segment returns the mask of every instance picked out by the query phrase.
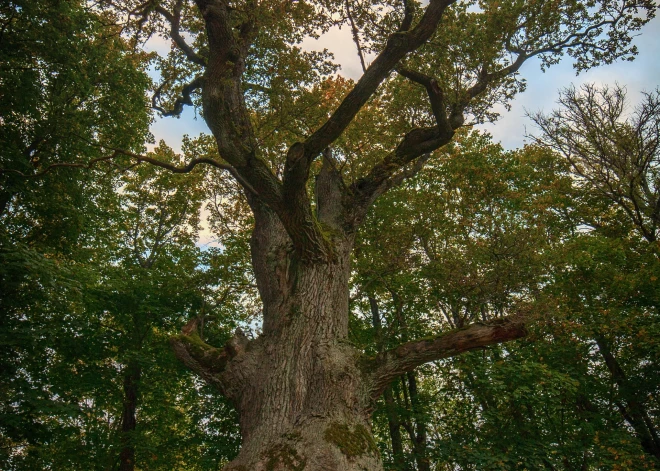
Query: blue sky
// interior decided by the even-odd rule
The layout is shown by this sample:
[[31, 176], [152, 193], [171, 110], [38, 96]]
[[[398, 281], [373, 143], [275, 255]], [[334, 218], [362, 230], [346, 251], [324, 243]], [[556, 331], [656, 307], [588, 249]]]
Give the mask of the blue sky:
[[[608, 84], [612, 85], [618, 83], [627, 87], [632, 104], [640, 100], [640, 91], [651, 91], [660, 85], [660, 18], [656, 18], [645, 27], [635, 41], [639, 49], [639, 55], [634, 62], [620, 62], [588, 71], [576, 76], [569, 59], [565, 60], [544, 73], [540, 69], [538, 61], [533, 59], [524, 64], [520, 72], [528, 84], [526, 92], [518, 95], [512, 103], [511, 111], [500, 110], [501, 118], [493, 124], [484, 125], [479, 127], [489, 132], [508, 149], [513, 149], [524, 145], [526, 133], [533, 133], [534, 129], [529, 119], [525, 117], [526, 111], [535, 112], [541, 110], [548, 112], [555, 106], [559, 89], [573, 84], [577, 86], [584, 83]], [[360, 77], [361, 70], [349, 31], [346, 27], [341, 30], [333, 29], [318, 40], [310, 39], [304, 42], [303, 46], [307, 49], [327, 49], [334, 53], [336, 62], [342, 65], [341, 74], [355, 79]], [[193, 108], [187, 107], [180, 118], [158, 118], [152, 127], [152, 131], [157, 141], [163, 139], [176, 150], [180, 150], [181, 137], [185, 134], [195, 136], [202, 132], [209, 132], [201, 117], [196, 119]], [[160, 49], [167, 44], [156, 44], [155, 48]]]

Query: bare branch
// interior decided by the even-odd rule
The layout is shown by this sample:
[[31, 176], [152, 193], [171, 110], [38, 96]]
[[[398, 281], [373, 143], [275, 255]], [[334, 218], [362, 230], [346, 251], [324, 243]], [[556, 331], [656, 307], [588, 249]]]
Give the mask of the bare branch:
[[235, 168], [229, 165], [207, 157], [192, 159], [187, 165], [179, 166], [144, 155], [138, 154], [122, 149], [110, 149], [114, 151], [108, 155], [92, 159], [85, 163], [73, 163], [61, 162], [48, 165], [45, 169], [33, 174], [26, 174], [17, 170], [0, 168], [0, 174], [8, 173], [16, 174], [24, 178], [39, 178], [44, 176], [54, 170], [61, 168], [75, 168], [92, 169], [96, 164], [104, 162], [110, 162], [119, 157], [123, 156], [130, 157], [136, 160], [136, 165], [145, 162], [168, 170], [174, 173], [189, 173], [198, 165], [203, 164], [207, 164], [220, 169], [226, 170], [232, 174], [232, 176], [248, 190], [256, 194], [256, 192], [248, 182], [239, 175]]
[[362, 49], [359, 37], [359, 32], [356, 24], [351, 13], [350, 8], [351, 2], [348, 0], [346, 0], [345, 5], [347, 17], [350, 23], [352, 32], [353, 40], [356, 46], [361, 65], [363, 72], [366, 72], [367, 68]]
[[559, 102], [562, 107], [547, 116], [539, 113], [530, 116], [541, 131], [541, 137], [531, 137], [538, 144], [559, 152], [592, 189], [612, 201], [625, 212], [644, 238], [653, 243], [658, 237], [660, 190], [657, 177], [657, 164], [659, 160], [660, 92], [645, 95], [645, 99], [630, 117], [625, 116], [627, 102], [625, 89], [620, 86], [599, 88], [593, 85], [584, 85], [578, 90], [569, 87], [561, 92]]
[[161, 92], [164, 84], [157, 89], [152, 98], [152, 108], [153, 108], [162, 113], [163, 116], [178, 116], [182, 113], [184, 105], [192, 106], [193, 104], [191, 96], [192, 92], [199, 89], [203, 86], [203, 76], [199, 75], [181, 89], [181, 96], [177, 98], [172, 109], [170, 110], [166, 110], [157, 104], [160, 98]]
[[397, 377], [427, 362], [456, 356], [469, 351], [520, 338], [527, 335], [524, 319], [520, 317], [510, 317], [495, 320], [486, 324], [476, 323], [461, 329], [453, 330], [430, 338], [408, 342], [397, 347], [379, 354], [364, 362], [364, 369], [371, 378], [371, 396], [376, 399], [390, 383]]

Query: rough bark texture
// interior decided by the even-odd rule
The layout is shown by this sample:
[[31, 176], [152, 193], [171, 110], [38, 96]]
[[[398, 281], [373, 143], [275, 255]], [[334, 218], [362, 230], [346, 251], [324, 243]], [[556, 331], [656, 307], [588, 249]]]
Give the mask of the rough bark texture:
[[[491, 326], [476, 326], [432, 340], [407, 343], [398, 350], [366, 359], [348, 341], [348, 284], [353, 236], [334, 223], [343, 209], [341, 205], [318, 210], [324, 233], [333, 248], [333, 255], [325, 264], [301, 259], [283, 225], [275, 214], [257, 200], [249, 198], [256, 217], [252, 243], [252, 256], [258, 286], [264, 305], [263, 335], [250, 342], [239, 334], [222, 350], [203, 344], [194, 331], [194, 323], [188, 325], [182, 335], [172, 341], [178, 356], [233, 401], [239, 412], [243, 445], [239, 456], [225, 470], [307, 470], [363, 470], [374, 471], [383, 469], [380, 456], [371, 433], [370, 417], [374, 401], [391, 379], [428, 359], [456, 353], [508, 339], [517, 338], [525, 332], [515, 323], [502, 322]], [[317, 195], [332, 195], [328, 181], [317, 183]], [[401, 361], [400, 351], [413, 352], [412, 361]]]

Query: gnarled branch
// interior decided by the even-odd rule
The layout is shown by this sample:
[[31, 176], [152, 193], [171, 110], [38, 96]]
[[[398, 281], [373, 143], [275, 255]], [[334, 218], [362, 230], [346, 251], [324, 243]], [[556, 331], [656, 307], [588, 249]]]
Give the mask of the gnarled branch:
[[177, 0], [171, 13], [160, 5], [155, 6], [155, 11], [165, 18], [170, 24], [170, 37], [178, 48], [183, 52], [187, 59], [196, 64], [205, 67], [207, 63], [206, 59], [195, 51], [185, 40], [180, 33], [181, 12], [183, 5], [183, 0]]
[[189, 321], [182, 329], [180, 334], [170, 338], [170, 344], [177, 358], [186, 366], [196, 373], [208, 383], [224, 393], [226, 389], [220, 377], [229, 361], [244, 352], [249, 341], [240, 329], [236, 330], [235, 334], [223, 348], [215, 348], [205, 343], [199, 336], [198, 329], [204, 317], [200, 316]]
[[454, 330], [429, 338], [408, 342], [387, 351], [380, 353], [374, 358], [365, 361], [365, 370], [371, 378], [371, 395], [374, 399], [378, 398], [385, 388], [397, 377], [427, 362], [455, 356], [473, 350], [483, 348], [487, 346], [524, 337], [527, 333], [524, 320], [520, 317], [509, 317], [495, 320], [486, 324], [478, 323], [472, 324], [464, 328]]
[[152, 108], [157, 110], [164, 116], [178, 116], [182, 113], [184, 105], [192, 106], [193, 104], [191, 94], [196, 90], [201, 88], [203, 84], [203, 76], [200, 75], [196, 77], [182, 88], [181, 95], [176, 100], [172, 109], [167, 110], [156, 103], [160, 100], [161, 91], [165, 84], [162, 85], [157, 89], [152, 98]]
[[446, 105], [443, 91], [435, 78], [410, 70], [404, 68], [400, 68], [396, 71], [401, 75], [416, 83], [423, 85], [426, 88], [433, 114], [440, 129], [453, 129], [447, 116], [446, 111]]

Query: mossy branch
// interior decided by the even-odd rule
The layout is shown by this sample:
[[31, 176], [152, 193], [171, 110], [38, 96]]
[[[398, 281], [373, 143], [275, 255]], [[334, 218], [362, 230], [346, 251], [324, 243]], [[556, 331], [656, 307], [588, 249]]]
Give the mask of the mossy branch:
[[199, 336], [198, 329], [201, 318], [195, 318], [188, 322], [182, 329], [181, 334], [171, 337], [170, 342], [176, 356], [183, 364], [195, 372], [204, 380], [224, 393], [225, 388], [220, 377], [224, 371], [229, 361], [245, 351], [248, 340], [241, 330], [237, 329], [235, 335], [221, 348], [214, 347], [204, 342]]

